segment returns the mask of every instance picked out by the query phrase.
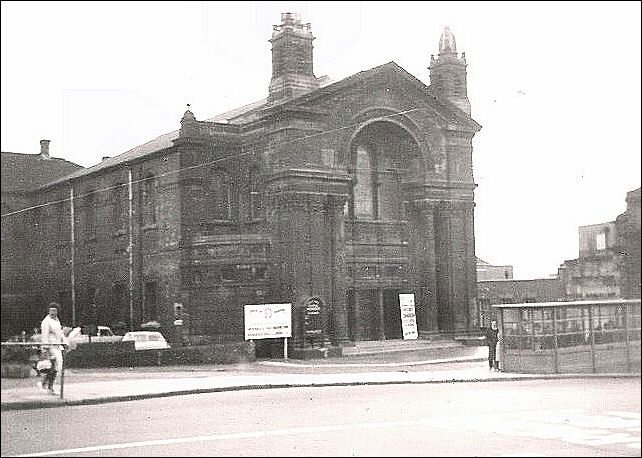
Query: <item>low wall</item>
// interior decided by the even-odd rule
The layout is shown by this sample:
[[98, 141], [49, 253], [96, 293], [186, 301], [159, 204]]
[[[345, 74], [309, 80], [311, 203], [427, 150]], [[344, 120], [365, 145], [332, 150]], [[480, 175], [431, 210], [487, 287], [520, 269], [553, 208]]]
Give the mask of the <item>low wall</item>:
[[[173, 347], [169, 349], [136, 351], [133, 341], [122, 342], [96, 342], [79, 344], [74, 350], [65, 353], [65, 368], [74, 368], [132, 367], [166, 365], [223, 364], [232, 364], [246, 362], [252, 362], [256, 360], [254, 343], [250, 342], [240, 342], [178, 347]], [[1, 377], [6, 378], [23, 378], [35, 375], [34, 369], [38, 351], [36, 347], [6, 347], [2, 346], [2, 368]]]
[[[134, 351], [133, 342], [129, 342], [110, 342], [83, 344], [67, 354], [66, 367], [73, 368], [108, 367], [132, 367], [162, 365], [200, 364], [230, 364], [255, 361], [254, 345], [250, 342], [245, 342], [176, 347], [160, 350], [154, 350]], [[131, 348], [118, 348], [123, 344], [131, 344]]]

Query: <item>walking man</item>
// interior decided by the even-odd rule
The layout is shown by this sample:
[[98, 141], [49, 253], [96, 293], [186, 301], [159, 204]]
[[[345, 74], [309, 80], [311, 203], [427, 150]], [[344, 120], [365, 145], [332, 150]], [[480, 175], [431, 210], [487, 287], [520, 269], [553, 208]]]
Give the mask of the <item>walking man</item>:
[[[66, 338], [63, 331], [58, 315], [59, 304], [55, 302], [51, 302], [48, 307], [48, 313], [41, 323], [41, 338], [43, 344], [66, 342]], [[49, 355], [52, 365], [46, 381], [47, 386], [42, 386], [47, 389], [51, 395], [56, 395], [53, 385], [57, 375], [62, 369], [63, 360], [62, 345], [48, 345]]]

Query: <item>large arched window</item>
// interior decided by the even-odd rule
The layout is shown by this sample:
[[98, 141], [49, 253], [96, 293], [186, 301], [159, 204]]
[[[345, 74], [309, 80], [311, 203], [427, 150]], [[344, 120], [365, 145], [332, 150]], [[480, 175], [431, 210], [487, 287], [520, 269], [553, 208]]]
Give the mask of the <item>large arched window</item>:
[[351, 170], [353, 182], [352, 194], [348, 211], [351, 217], [358, 219], [370, 219], [388, 221], [397, 221], [403, 218], [403, 201], [402, 182], [419, 181], [422, 171], [419, 151], [416, 141], [404, 128], [390, 122], [377, 121], [367, 125], [358, 132], [352, 143]]

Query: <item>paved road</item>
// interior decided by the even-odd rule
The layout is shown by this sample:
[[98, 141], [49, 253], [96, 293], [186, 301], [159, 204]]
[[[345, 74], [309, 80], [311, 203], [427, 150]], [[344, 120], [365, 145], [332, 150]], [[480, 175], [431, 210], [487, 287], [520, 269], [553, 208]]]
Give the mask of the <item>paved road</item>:
[[236, 391], [145, 400], [110, 404], [2, 412], [2, 456], [32, 453], [41, 456], [442, 456], [640, 456], [640, 378], [628, 379], [576, 379], [444, 384], [331, 387]]

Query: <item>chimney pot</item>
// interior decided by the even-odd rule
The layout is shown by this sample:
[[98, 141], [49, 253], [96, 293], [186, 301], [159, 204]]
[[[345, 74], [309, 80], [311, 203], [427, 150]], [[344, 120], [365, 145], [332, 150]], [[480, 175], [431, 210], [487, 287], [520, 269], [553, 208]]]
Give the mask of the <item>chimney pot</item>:
[[49, 159], [49, 148], [50, 140], [49, 140], [44, 139], [40, 140], [40, 146], [41, 146], [40, 150], [40, 154], [42, 158]]

